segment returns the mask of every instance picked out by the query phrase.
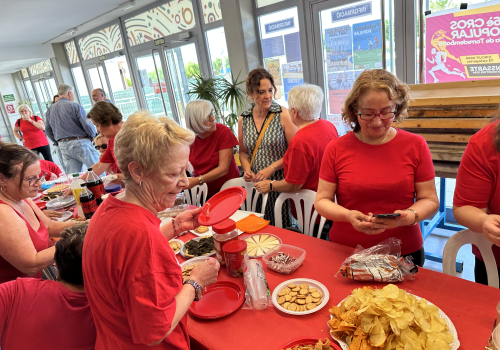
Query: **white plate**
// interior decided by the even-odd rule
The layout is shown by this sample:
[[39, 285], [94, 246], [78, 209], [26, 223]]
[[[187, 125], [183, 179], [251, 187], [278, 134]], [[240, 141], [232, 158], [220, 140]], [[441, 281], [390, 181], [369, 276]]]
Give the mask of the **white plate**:
[[[199, 237], [204, 236], [212, 236], [214, 232], [211, 226], [208, 226], [209, 230], [207, 232], [203, 233], [198, 233], [193, 230], [188, 231]], [[237, 234], [240, 235], [244, 233], [244, 232], [238, 229], [235, 230], [239, 233]]]
[[[275, 307], [279, 310], [283, 312], [288, 314], [300, 316], [310, 314], [316, 312], [320, 310], [328, 303], [329, 297], [329, 291], [324, 285], [317, 281], [311, 279], [301, 278], [297, 278], [286, 281], [277, 286], [274, 290], [272, 294], [272, 302]], [[303, 284], [308, 284], [310, 288], [315, 288], [323, 294], [323, 299], [320, 305], [315, 308], [314, 309], [302, 312], [291, 311], [286, 309], [279, 305], [277, 301], [279, 292], [290, 284], [298, 285]]]
[[68, 220], [73, 217], [73, 212], [71, 211], [65, 211], [62, 213], [62, 217], [56, 218], [55, 217], [56, 221], [58, 221], [63, 222]]
[[182, 249], [184, 245], [184, 242], [178, 239], [172, 239], [168, 241], [171, 242], [179, 242], [181, 245], [181, 249], [180, 247], [179, 251], [176, 252], [175, 255], [179, 254]]
[[40, 193], [37, 193], [37, 195], [33, 197], [30, 198], [33, 200], [34, 200], [42, 196], [42, 193], [38, 192]]
[[201, 257], [196, 257], [184, 262], [181, 264], [180, 265], [182, 271], [185, 267], [197, 264], [205, 261], [209, 259], [209, 257], [203, 256]]
[[[183, 257], [187, 259], [194, 259], [185, 255], [186, 250], [185, 243], [181, 248], [180, 252]], [[197, 241], [204, 237], [211, 237], [211, 235], [204, 235], [196, 238], [191, 239]], [[204, 255], [201, 257], [208, 257], [212, 256], [216, 254], [215, 249], [214, 252], [213, 252], [209, 254]]]
[[[243, 240], [249, 239], [250, 237], [257, 236], [266, 235], [271, 236], [277, 239], [279, 243], [277, 245], [282, 244], [282, 240], [277, 236], [269, 233], [258, 233], [256, 234], [252, 234], [249, 236], [244, 238]], [[259, 258], [263, 256], [270, 250], [274, 248], [275, 247], [267, 249], [262, 255], [258, 255], [252, 256], [254, 255], [247, 255], [251, 258]]]
[[[460, 347], [460, 343], [458, 339], [458, 335], [455, 326], [449, 318], [442, 310], [438, 308], [438, 316], [446, 321], [449, 331], [453, 335], [453, 340], [450, 346], [450, 350], [456, 350]], [[345, 341], [337, 340], [329, 333], [331, 338], [337, 341], [343, 350], [348, 350], [348, 346], [349, 347]], [[423, 298], [410, 293], [406, 293], [414, 296], [418, 301]], [[426, 299], [428, 305], [434, 305], [434, 304]], [[344, 299], [336, 306], [340, 306]], [[330, 314], [330, 320], [334, 316]], [[328, 323], [327, 324], [331, 332], [331, 328]]]

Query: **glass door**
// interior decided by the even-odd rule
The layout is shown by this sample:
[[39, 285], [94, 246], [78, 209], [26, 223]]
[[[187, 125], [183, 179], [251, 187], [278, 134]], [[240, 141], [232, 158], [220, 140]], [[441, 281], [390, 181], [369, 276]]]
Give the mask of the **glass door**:
[[24, 81], [24, 82], [31, 105], [34, 115], [36, 115], [42, 117], [35, 93], [33, 89], [32, 82], [29, 80]]
[[[136, 98], [134, 91], [127, 61], [125, 56], [118, 56], [104, 61], [104, 67], [103, 71], [104, 72], [110, 87], [111, 95], [108, 97], [113, 100], [125, 119], [130, 115], [138, 110]], [[99, 66], [101, 70], [103, 67]]]
[[172, 117], [173, 115], [168, 96], [167, 87], [162, 64], [159, 52], [155, 49], [149, 51], [141, 52], [135, 55], [135, 60], [142, 90], [142, 94], [148, 110], [152, 112], [156, 116], [164, 116], [166, 115]]
[[35, 82], [34, 83], [34, 87], [41, 105], [43, 116], [46, 112], [52, 101], [52, 95], [51, 97], [49, 91], [47, 88], [45, 84], [44, 80], [39, 80]]
[[90, 98], [82, 68], [79, 66], [72, 68], [71, 70], [79, 97], [80, 103], [88, 114], [92, 106], [91, 98]]
[[92, 90], [99, 88], [103, 89], [106, 93], [107, 97], [111, 100], [113, 99], [109, 94], [109, 87], [104, 72], [104, 68], [99, 65], [92, 65], [85, 67], [85, 69], [88, 77], [90, 81], [90, 85]]

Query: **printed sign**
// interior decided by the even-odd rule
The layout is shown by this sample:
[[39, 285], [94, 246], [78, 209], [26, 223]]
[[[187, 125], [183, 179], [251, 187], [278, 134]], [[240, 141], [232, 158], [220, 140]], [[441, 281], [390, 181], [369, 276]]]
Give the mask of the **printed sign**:
[[331, 13], [332, 19], [332, 23], [338, 21], [342, 21], [344, 20], [361, 16], [372, 15], [372, 5], [371, 1], [360, 4], [343, 8], [338, 10], [333, 10]]
[[287, 62], [294, 62], [301, 61], [301, 56], [300, 39], [299, 32], [294, 33], [288, 34], [284, 36], [286, 54]]
[[284, 88], [285, 100], [288, 101], [288, 94], [291, 89], [295, 86], [304, 84], [302, 65], [302, 62], [294, 62], [296, 63], [284, 64], [282, 65], [283, 81]]
[[8, 113], [10, 114], [14, 114], [16, 113], [15, 108], [13, 104], [6, 104], [5, 106]]
[[381, 41], [382, 39], [381, 19], [367, 22], [355, 24], [353, 26], [353, 44], [354, 68], [357, 69], [382, 68], [382, 45]]
[[294, 17], [282, 20], [275, 22], [270, 23], [265, 25], [265, 33], [267, 34], [283, 30], [288, 29], [294, 28]]
[[448, 82], [468, 80], [500, 78], [500, 4], [491, 6], [478, 6], [468, 10], [457, 10], [453, 13], [430, 15], [426, 18], [426, 42], [425, 83], [440, 82]]
[[331, 122], [335, 127], [339, 136], [339, 137], [345, 135], [351, 128], [350, 126], [345, 124], [340, 114], [336, 114], [334, 115], [329, 115], [327, 116], [327, 120]]
[[278, 37], [274, 37], [262, 40], [263, 50], [263, 54], [264, 58], [283, 56], [285, 55], [284, 45], [283, 40], [283, 36], [276, 36]]
[[10, 102], [15, 101], [14, 95], [13, 94], [9, 94], [7, 95], [3, 95], [4, 102]]
[[354, 78], [354, 73], [352, 72], [332, 73], [328, 75], [329, 100], [330, 114], [341, 114], [344, 101], [346, 97], [351, 90]]
[[282, 85], [281, 75], [280, 68], [280, 64], [279, 59], [266, 59], [265, 62], [265, 67], [270, 73], [273, 77], [275, 85]]
[[352, 50], [352, 43], [351, 26], [349, 25], [340, 27], [325, 29], [325, 38], [326, 54], [327, 72], [344, 71], [353, 69]]
[[[153, 85], [155, 95], [156, 94], [160, 94], [160, 84], [158, 82], [154, 82]], [[162, 91], [163, 93], [167, 93], [166, 85], [165, 82], [162, 81], [161, 84]]]

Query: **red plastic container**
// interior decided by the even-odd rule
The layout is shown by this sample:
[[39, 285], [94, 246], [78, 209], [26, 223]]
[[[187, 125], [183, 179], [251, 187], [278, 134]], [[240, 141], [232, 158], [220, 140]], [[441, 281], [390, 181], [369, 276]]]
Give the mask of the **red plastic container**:
[[234, 221], [230, 219], [227, 219], [211, 227], [214, 231], [213, 235], [214, 243], [216, 254], [217, 259], [221, 265], [225, 265], [225, 260], [223, 250], [223, 246], [229, 242], [238, 239], [238, 233], [236, 230], [236, 226]]
[[246, 257], [247, 259], [247, 243], [242, 240], [236, 240], [225, 244], [223, 248], [226, 265], [226, 269], [229, 276], [238, 278], [239, 277], [243, 277], [243, 262]]

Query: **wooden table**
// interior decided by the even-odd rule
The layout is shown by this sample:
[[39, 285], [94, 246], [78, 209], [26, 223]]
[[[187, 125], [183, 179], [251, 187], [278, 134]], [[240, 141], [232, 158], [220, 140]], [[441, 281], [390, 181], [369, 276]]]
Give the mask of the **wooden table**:
[[[204, 320], [189, 316], [188, 325], [192, 349], [226, 350], [231, 349], [255, 349], [278, 350], [290, 340], [307, 337], [318, 338], [330, 337], [327, 322], [330, 317], [328, 310], [331, 306], [337, 304], [350, 294], [353, 289], [367, 285], [375, 287], [382, 287], [386, 284], [367, 283], [354, 281], [341, 277], [335, 277], [336, 272], [346, 257], [352, 253], [353, 248], [322, 240], [274, 227], [268, 226], [258, 233], [271, 233], [280, 237], [284, 243], [300, 247], [308, 251], [305, 260], [301, 267], [290, 275], [283, 275], [264, 268], [271, 292], [283, 281], [296, 278], [307, 278], [319, 281], [329, 289], [330, 297], [326, 307], [312, 314], [301, 316], [294, 316], [282, 313], [275, 308], [269, 308], [263, 311], [239, 310], [228, 316], [215, 320]], [[398, 287], [418, 296], [425, 298], [436, 305], [447, 314], [456, 327], [461, 345], [460, 349], [473, 350], [484, 348], [491, 333], [496, 314], [496, 306], [500, 298], [500, 290], [426, 269], [420, 268], [415, 280], [398, 283]], [[243, 278], [230, 278], [224, 269], [221, 269], [218, 280], [231, 280], [243, 286]], [[181, 237], [185, 241], [195, 237], [192, 233]], [[184, 262], [182, 256], [178, 255], [179, 262]]]

